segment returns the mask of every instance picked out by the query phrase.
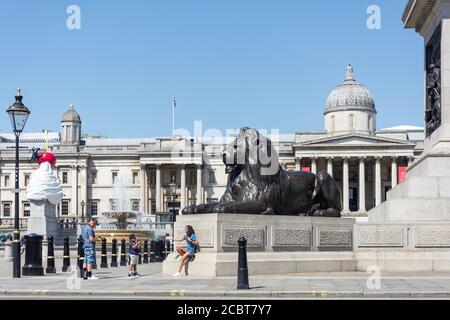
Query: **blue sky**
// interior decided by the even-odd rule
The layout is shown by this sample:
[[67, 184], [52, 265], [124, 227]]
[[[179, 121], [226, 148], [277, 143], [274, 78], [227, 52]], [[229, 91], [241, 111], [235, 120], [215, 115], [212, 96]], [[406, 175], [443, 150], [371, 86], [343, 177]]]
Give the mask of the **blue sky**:
[[[403, 29], [401, 18], [407, 0], [320, 0], [314, 1], [292, 0], [161, 0], [97, 1], [89, 0], [61, 0], [33, 1], [16, 0], [0, 2], [0, 104], [4, 109], [12, 103], [16, 87], [22, 87], [25, 102], [32, 111], [26, 130], [59, 130], [59, 122], [68, 105], [73, 103], [83, 119], [83, 132], [101, 133], [111, 137], [143, 137], [171, 135], [171, 96], [175, 93], [177, 100], [176, 126], [193, 131], [194, 120], [202, 120], [204, 129], [215, 128], [222, 130], [247, 126], [268, 129], [280, 129], [283, 133], [323, 130], [323, 108], [329, 92], [345, 79], [346, 64], [353, 63], [357, 80], [367, 86], [376, 99], [378, 128], [407, 124], [423, 126], [422, 38], [412, 30]], [[369, 30], [366, 25], [367, 7], [372, 4], [380, 5], [382, 30]], [[81, 9], [81, 30], [66, 29], [67, 7], [76, 3]], [[6, 113], [0, 114], [0, 130], [10, 132], [10, 124]]]

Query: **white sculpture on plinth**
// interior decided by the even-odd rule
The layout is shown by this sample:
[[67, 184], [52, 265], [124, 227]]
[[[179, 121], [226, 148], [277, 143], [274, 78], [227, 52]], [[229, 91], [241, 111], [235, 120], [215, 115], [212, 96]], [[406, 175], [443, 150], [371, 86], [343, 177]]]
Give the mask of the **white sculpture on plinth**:
[[39, 169], [33, 173], [27, 190], [27, 198], [30, 202], [30, 217], [28, 223], [27, 234], [33, 233], [43, 235], [45, 239], [52, 234], [55, 238], [58, 231], [58, 223], [56, 217], [56, 205], [63, 199], [63, 191], [59, 181], [53, 171], [56, 162], [56, 158], [52, 153], [47, 152], [35, 154], [34, 158], [39, 164]]

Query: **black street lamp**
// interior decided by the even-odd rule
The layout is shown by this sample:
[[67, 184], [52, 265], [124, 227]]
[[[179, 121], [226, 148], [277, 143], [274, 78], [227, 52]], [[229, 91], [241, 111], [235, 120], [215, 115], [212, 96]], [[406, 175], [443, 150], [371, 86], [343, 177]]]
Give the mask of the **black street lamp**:
[[85, 222], [84, 215], [84, 209], [86, 204], [84, 200], [82, 200], [80, 204], [81, 205], [82, 213], [82, 221], [80, 222], [84, 223]]
[[174, 238], [174, 233], [175, 213], [175, 202], [176, 198], [177, 186], [175, 178], [175, 176], [173, 176], [171, 181], [169, 184], [169, 188], [170, 194], [172, 197], [172, 210], [171, 214], [172, 230], [172, 253], [174, 250], [173, 240]]
[[6, 111], [10, 118], [14, 134], [15, 134], [15, 187], [14, 191], [15, 195], [15, 207], [14, 232], [13, 249], [13, 278], [21, 278], [21, 273], [20, 266], [21, 262], [20, 247], [20, 235], [19, 212], [19, 194], [20, 190], [19, 181], [19, 138], [26, 124], [30, 111], [22, 102], [23, 97], [20, 89], [17, 89], [15, 101]]

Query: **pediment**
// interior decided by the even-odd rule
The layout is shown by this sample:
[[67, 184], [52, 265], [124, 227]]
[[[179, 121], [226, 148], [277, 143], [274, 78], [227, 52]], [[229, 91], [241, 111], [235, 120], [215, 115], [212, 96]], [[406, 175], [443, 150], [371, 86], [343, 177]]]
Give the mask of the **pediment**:
[[389, 145], [397, 145], [401, 146], [404, 145], [411, 145], [411, 143], [407, 141], [399, 140], [388, 138], [369, 135], [355, 134], [345, 134], [345, 135], [325, 137], [323, 138], [308, 141], [300, 144], [302, 146], [318, 146], [327, 145], [340, 146], [338, 145], [347, 146], [366, 146]]

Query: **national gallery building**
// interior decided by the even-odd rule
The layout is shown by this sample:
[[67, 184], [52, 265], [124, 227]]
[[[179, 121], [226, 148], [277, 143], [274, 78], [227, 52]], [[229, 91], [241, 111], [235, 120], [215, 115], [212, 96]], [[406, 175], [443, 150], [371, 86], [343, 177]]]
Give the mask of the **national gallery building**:
[[[60, 132], [38, 133], [25, 133], [21, 135], [20, 166], [20, 215], [25, 219], [30, 213], [30, 205], [26, 200], [26, 189], [33, 171], [37, 169], [37, 164], [31, 163], [31, 147], [45, 149], [45, 141], [48, 141], [49, 151], [55, 153], [58, 159], [56, 170], [65, 194], [57, 212], [60, 219], [68, 219], [95, 216], [102, 212], [119, 211], [138, 211], [152, 214], [157, 213], [167, 221], [169, 216], [162, 214], [173, 210], [177, 213], [187, 205], [217, 201], [223, 193], [227, 183], [227, 177], [222, 159], [222, 152], [227, 141], [219, 141], [181, 137], [162, 137], [138, 139], [114, 139], [82, 135], [82, 119], [72, 105], [62, 116]], [[370, 209], [386, 200], [386, 193], [405, 179], [407, 166], [423, 152], [424, 128], [403, 125], [391, 128], [377, 129], [375, 100], [368, 90], [355, 80], [352, 66], [347, 67], [345, 79], [329, 95], [324, 108], [324, 132], [299, 132], [281, 136], [275, 143], [281, 164], [286, 170], [327, 171], [334, 177], [342, 191], [343, 201], [343, 215], [365, 217]], [[10, 219], [14, 217], [14, 134], [0, 133], [0, 219]], [[175, 195], [170, 193], [169, 185], [174, 177], [178, 189]]]

